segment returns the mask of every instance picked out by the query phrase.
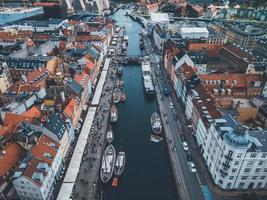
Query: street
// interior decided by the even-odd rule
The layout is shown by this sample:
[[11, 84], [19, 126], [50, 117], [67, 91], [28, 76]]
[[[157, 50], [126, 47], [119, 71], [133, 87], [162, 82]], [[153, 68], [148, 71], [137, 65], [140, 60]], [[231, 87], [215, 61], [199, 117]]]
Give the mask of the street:
[[[152, 59], [151, 67], [153, 74], [153, 78], [156, 90], [159, 109], [161, 113], [161, 116], [165, 130], [165, 135], [168, 146], [174, 174], [177, 184], [178, 191], [180, 191], [180, 195], [182, 199], [204, 199], [201, 188], [201, 184], [197, 174], [191, 172], [187, 160], [186, 153], [182, 147], [182, 142], [177, 132], [178, 127], [180, 130], [180, 125], [179, 121], [174, 119], [173, 115], [176, 111], [170, 106], [171, 98], [168, 96], [166, 96], [162, 93], [163, 89], [163, 85], [168, 85], [165, 77], [161, 75], [159, 76], [156, 74], [160, 74], [160, 68], [156, 67], [160, 64], [159, 60], [155, 62], [156, 59]], [[146, 52], [149, 56], [153, 54], [153, 48], [149, 39], [145, 38], [144, 40], [145, 42]], [[155, 71], [158, 70], [158, 72]]]

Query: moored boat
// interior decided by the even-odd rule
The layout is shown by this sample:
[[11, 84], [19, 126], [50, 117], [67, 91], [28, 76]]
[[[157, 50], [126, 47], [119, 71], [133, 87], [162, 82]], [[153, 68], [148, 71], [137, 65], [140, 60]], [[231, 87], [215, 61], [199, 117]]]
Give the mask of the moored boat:
[[108, 144], [112, 143], [113, 139], [114, 139], [114, 135], [112, 129], [111, 128], [111, 126], [107, 132], [106, 141]]
[[113, 94], [113, 101], [114, 103], [118, 103], [120, 101], [121, 97], [121, 90], [119, 88], [115, 88]]
[[141, 50], [144, 49], [144, 42], [141, 38], [139, 42], [139, 47]]
[[125, 83], [123, 82], [125, 81], [121, 80], [119, 82], [119, 86], [122, 87], [123, 87]]
[[123, 102], [127, 101], [126, 100], [126, 94], [127, 93], [123, 92], [122, 93], [120, 101]]
[[117, 122], [118, 118], [118, 110], [116, 106], [114, 105], [112, 105], [111, 110], [110, 117], [110, 121], [114, 123]]
[[150, 62], [148, 60], [144, 60], [143, 62], [142, 60], [142, 66], [141, 64], [142, 72], [142, 76], [145, 90], [146, 94], [151, 95], [155, 94], [155, 90], [152, 78], [152, 72], [150, 66]]
[[116, 153], [115, 149], [113, 145], [109, 145], [105, 150], [102, 159], [102, 161], [100, 175], [101, 180], [105, 183], [109, 181], [112, 176], [114, 169], [116, 157]]
[[117, 69], [117, 73], [119, 76], [122, 75], [123, 71], [123, 66], [121, 65], [119, 65]]
[[159, 114], [156, 112], [154, 112], [151, 116], [151, 126], [153, 133], [157, 134], [158, 136], [162, 131], [162, 124]]
[[114, 172], [115, 175], [119, 176], [123, 173], [125, 165], [126, 157], [125, 152], [121, 151], [120, 151], [117, 156], [116, 158]]

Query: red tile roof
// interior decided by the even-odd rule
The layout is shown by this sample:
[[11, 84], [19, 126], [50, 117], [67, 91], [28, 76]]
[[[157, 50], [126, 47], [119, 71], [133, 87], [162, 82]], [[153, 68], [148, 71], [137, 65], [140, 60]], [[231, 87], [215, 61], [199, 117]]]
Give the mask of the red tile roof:
[[22, 115], [16, 114], [9, 112], [8, 111], [5, 115], [4, 122], [4, 126], [11, 126], [12, 131], [15, 131], [17, 127], [17, 125], [21, 122], [31, 122], [33, 119], [33, 117], [30, 117]]
[[[42, 173], [44, 177], [45, 177], [47, 173], [43, 171], [38, 169], [37, 167], [39, 163], [44, 163], [44, 161], [34, 158], [31, 158], [31, 159], [28, 164], [27, 167], [23, 173], [23, 176], [27, 177], [30, 180], [40, 187], [42, 186], [42, 183], [39, 182], [34, 180], [35, 179], [32, 179], [34, 173], [37, 172]], [[49, 163], [48, 166], [50, 166]]]
[[40, 110], [37, 106], [35, 106], [33, 107], [27, 111], [22, 114], [23, 116], [27, 117], [40, 119], [42, 116], [42, 114]]
[[195, 89], [198, 93], [201, 101], [203, 102], [199, 103], [198, 104], [197, 102], [199, 111], [200, 111], [203, 106], [207, 108], [208, 111], [210, 116], [213, 118], [220, 118], [221, 116], [220, 112], [218, 111], [216, 107], [216, 103], [214, 98], [210, 92], [208, 92], [208, 91], [204, 85], [204, 84], [200, 83], [202, 84], [198, 84]]
[[[52, 164], [53, 160], [57, 153], [57, 149], [59, 146], [59, 144], [55, 141], [49, 137], [44, 134], [42, 134], [34, 148], [32, 149], [31, 154], [36, 158], [44, 161], [50, 165]], [[45, 155], [45, 153], [49, 153], [52, 157], [53, 158], [47, 158]], [[53, 145], [55, 146], [52, 146]]]
[[251, 62], [255, 59], [254, 56], [249, 54], [249, 52], [247, 52], [244, 50], [243, 50], [240, 48], [239, 47], [228, 44], [226, 45], [224, 45], [223, 49], [224, 49], [229, 52], [236, 56], [237, 57], [241, 59], [247, 58], [249, 62]]
[[72, 98], [65, 108], [63, 112], [64, 112], [64, 113], [68, 118], [73, 119], [75, 116], [75, 109], [76, 111], [78, 106], [74, 98]]
[[0, 155], [0, 176], [2, 176], [8, 172], [14, 167], [15, 167], [16, 163], [18, 163], [26, 153], [26, 152], [21, 146], [16, 143], [12, 143], [12, 144], [7, 145], [7, 147], [2, 150], [2, 155]]

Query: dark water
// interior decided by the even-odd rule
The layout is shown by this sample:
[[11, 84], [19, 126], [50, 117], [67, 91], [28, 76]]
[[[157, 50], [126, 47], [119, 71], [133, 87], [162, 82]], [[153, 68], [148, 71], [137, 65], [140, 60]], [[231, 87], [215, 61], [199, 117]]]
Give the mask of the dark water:
[[[126, 152], [126, 163], [125, 170], [122, 176], [119, 180], [119, 185], [117, 188], [113, 188], [110, 182], [104, 186], [103, 197], [104, 200], [172, 200], [177, 199], [167, 152], [164, 142], [158, 143], [153, 143], [149, 141], [151, 131], [150, 126], [150, 116], [157, 109], [155, 99], [147, 99], [144, 94], [141, 75], [141, 70], [140, 66], [134, 65], [128, 65], [124, 67], [123, 76], [122, 77], [125, 82], [125, 91], [127, 95], [127, 99], [125, 103], [121, 103], [118, 105], [119, 111], [119, 120], [113, 127], [115, 137], [115, 141], [113, 143], [117, 151], [122, 150]], [[139, 44], [138, 42], [140, 25], [123, 15], [125, 11], [120, 10], [112, 17], [119, 22], [118, 24], [126, 26], [129, 39], [128, 55], [140, 55]]]

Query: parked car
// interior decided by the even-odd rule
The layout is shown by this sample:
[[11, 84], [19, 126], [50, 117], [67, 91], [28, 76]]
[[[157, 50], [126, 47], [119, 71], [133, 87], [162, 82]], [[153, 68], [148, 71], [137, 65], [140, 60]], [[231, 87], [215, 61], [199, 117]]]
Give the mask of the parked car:
[[183, 142], [182, 145], [184, 150], [187, 151], [189, 150], [187, 142]]
[[172, 102], [170, 102], [170, 108], [174, 108], [174, 106]]
[[188, 151], [187, 154], [187, 161], [190, 162], [192, 161], [192, 156], [190, 151]]
[[196, 173], [196, 169], [195, 164], [191, 161], [189, 164], [191, 172], [194, 173]]
[[185, 142], [185, 139], [183, 135], [181, 134], [179, 135], [182, 142]]

